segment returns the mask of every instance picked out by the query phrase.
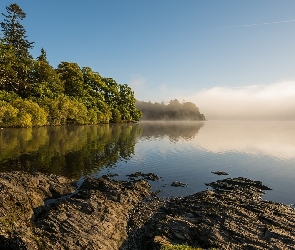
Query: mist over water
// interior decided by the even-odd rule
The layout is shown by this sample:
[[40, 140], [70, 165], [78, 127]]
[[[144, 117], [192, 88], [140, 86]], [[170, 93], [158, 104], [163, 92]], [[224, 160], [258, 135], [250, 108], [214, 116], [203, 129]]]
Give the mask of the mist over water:
[[[11, 171], [20, 170], [30, 172], [40, 171], [46, 173], [60, 174], [72, 178], [77, 179], [93, 175], [97, 177], [109, 173], [119, 174], [118, 179], [128, 179], [127, 175], [137, 172], [154, 173], [162, 177], [158, 182], [152, 182], [153, 188], [162, 190], [161, 195], [166, 196], [188, 195], [206, 189], [205, 183], [228, 177], [232, 178], [241, 176], [262, 182], [273, 189], [265, 194], [264, 199], [290, 204], [295, 203], [294, 194], [295, 184], [294, 180], [295, 172], [295, 122], [286, 121], [274, 122], [257, 121], [253, 122], [235, 121], [175, 122], [141, 122], [134, 124], [117, 124], [107, 125], [46, 127], [23, 129], [4, 129], [0, 131], [0, 171]], [[172, 181], [180, 181], [189, 185], [184, 188], [176, 188], [171, 186]], [[211, 173], [213, 171], [222, 171], [229, 172], [229, 176], [217, 176]]]
[[242, 87], [238, 88], [220, 87], [211, 88], [186, 97], [183, 99], [196, 103], [200, 110], [205, 116], [207, 120], [295, 120], [295, 82], [283, 82], [281, 83], [266, 85], [259, 85]]
[[[295, 122], [285, 121], [257, 121], [253, 122], [235, 121], [207, 121], [205, 122], [185, 122], [181, 123], [175, 122], [142, 122], [138, 124], [142, 129], [142, 133], [137, 141], [133, 157], [126, 163], [120, 162], [114, 170], [122, 177], [126, 172], [131, 173], [138, 171], [146, 173], [153, 172], [163, 177], [160, 182], [152, 183], [156, 189], [162, 189], [160, 195], [165, 196], [186, 195], [206, 189], [205, 183], [228, 177], [232, 178], [241, 176], [247, 178], [261, 181], [273, 189], [264, 195], [264, 199], [290, 204], [295, 202], [293, 192], [295, 188], [294, 180], [295, 170], [295, 128]], [[176, 188], [169, 186], [173, 181], [180, 181], [188, 184], [187, 188]], [[230, 176], [217, 176], [211, 173], [213, 171], [223, 171], [228, 172]]]

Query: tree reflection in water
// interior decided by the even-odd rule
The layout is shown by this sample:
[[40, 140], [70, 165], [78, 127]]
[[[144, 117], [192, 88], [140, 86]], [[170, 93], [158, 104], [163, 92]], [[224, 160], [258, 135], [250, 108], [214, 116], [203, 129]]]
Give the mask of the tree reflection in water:
[[164, 137], [168, 137], [170, 141], [175, 142], [179, 141], [180, 139], [187, 140], [192, 140], [198, 134], [199, 130], [203, 127], [204, 123], [205, 122], [201, 122], [187, 121], [189, 122], [182, 121], [184, 122], [176, 121], [160, 121], [156, 122], [152, 121], [148, 122], [149, 121], [143, 121], [145, 122], [140, 122], [140, 125], [143, 131], [141, 137], [148, 139], [155, 138], [163, 139]]
[[152, 137], [162, 139], [167, 136], [172, 142], [176, 142], [181, 139], [190, 140], [194, 138], [198, 133], [203, 124], [202, 122], [191, 122], [187, 123], [179, 122], [143, 122], [136, 124], [121, 124], [81, 126], [60, 126], [56, 127], [22, 128], [9, 128], [0, 130], [0, 171], [22, 171], [31, 172], [38, 171], [46, 173], [58, 174], [75, 179], [98, 172], [103, 168], [115, 166], [120, 161], [128, 161], [134, 153], [135, 146], [136, 142], [139, 137], [148, 139]]
[[78, 126], [42, 127], [38, 128], [16, 129], [4, 129], [0, 131], [0, 171], [11, 171], [20, 170], [28, 172], [41, 171], [41, 172], [58, 174], [77, 179], [82, 176], [91, 174], [98, 171], [104, 167], [109, 167], [113, 166], [120, 160], [127, 160], [132, 156], [137, 138], [141, 133], [141, 128], [137, 125], [120, 124], [116, 125]]

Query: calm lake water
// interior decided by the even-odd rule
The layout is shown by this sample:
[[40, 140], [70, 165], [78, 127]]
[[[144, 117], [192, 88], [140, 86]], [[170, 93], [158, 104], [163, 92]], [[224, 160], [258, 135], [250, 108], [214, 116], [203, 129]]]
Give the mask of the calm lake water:
[[[127, 180], [127, 175], [139, 171], [146, 173], [153, 172], [162, 177], [158, 182], [151, 182], [154, 190], [161, 189], [160, 195], [165, 196], [185, 195], [206, 189], [205, 183], [229, 177], [236, 177], [241, 176], [261, 181], [273, 189], [264, 195], [264, 199], [290, 204], [295, 204], [294, 192], [295, 188], [295, 122], [207, 122], [158, 122], [143, 122], [136, 124], [132, 124], [88, 126], [46, 127], [23, 129], [0, 129], [0, 171], [8, 171], [21, 170], [29, 172], [38, 171], [63, 175], [80, 181], [87, 176], [100, 176], [107, 173], [120, 174], [116, 179]], [[172, 181], [180, 181], [188, 184], [188, 187], [171, 187]], [[211, 171], [222, 171], [229, 172], [230, 176], [218, 176], [211, 173]]]

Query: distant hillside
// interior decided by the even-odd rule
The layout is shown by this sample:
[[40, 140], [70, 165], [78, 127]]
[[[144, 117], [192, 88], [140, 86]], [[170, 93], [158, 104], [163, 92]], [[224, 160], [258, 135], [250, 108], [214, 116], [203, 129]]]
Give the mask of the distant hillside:
[[194, 103], [190, 102], [185, 102], [181, 103], [176, 99], [170, 100], [169, 104], [159, 103], [155, 102], [155, 103], [140, 101], [136, 101], [136, 108], [141, 111], [143, 115], [141, 120], [185, 120], [202, 121], [206, 120], [204, 114], [201, 114], [198, 107]]

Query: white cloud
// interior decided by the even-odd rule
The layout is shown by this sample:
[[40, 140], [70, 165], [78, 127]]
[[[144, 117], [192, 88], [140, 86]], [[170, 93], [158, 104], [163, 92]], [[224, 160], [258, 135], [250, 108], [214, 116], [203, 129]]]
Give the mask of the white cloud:
[[278, 84], [250, 86], [237, 88], [221, 87], [216, 87], [202, 91], [184, 98], [186, 101], [190, 101], [195, 103], [205, 115], [208, 120], [228, 120], [232, 119], [249, 120], [295, 120], [295, 82], [283, 82]]
[[228, 29], [233, 28], [251, 27], [253, 26], [268, 25], [275, 24], [288, 23], [295, 22], [295, 20], [284, 20], [286, 21], [282, 21], [266, 22], [262, 23], [248, 24], [235, 26], [227, 27]]

